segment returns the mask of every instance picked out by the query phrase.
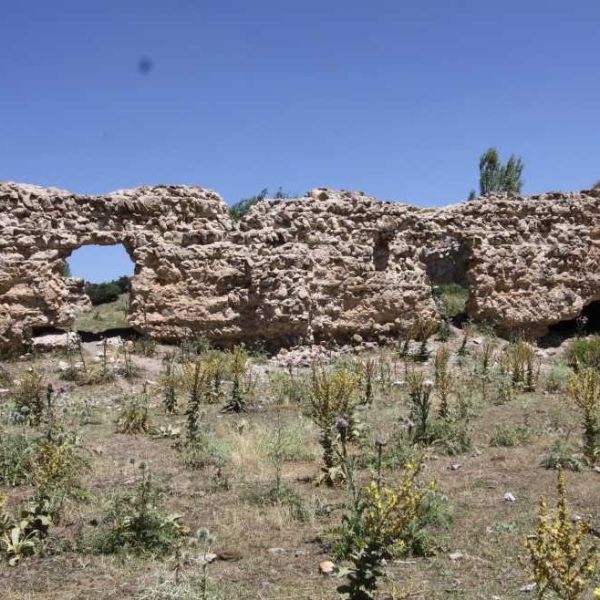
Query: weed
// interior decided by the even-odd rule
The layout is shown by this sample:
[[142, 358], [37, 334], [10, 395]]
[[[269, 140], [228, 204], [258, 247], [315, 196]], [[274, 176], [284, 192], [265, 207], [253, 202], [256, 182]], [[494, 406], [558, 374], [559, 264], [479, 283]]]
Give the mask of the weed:
[[570, 367], [575, 369], [588, 368], [600, 369], [600, 336], [595, 336], [585, 339], [576, 339], [571, 341], [565, 353], [565, 360]]
[[166, 513], [162, 508], [163, 491], [153, 483], [149, 470], [141, 463], [141, 477], [133, 493], [120, 494], [115, 498], [109, 511], [103, 522], [109, 528], [96, 539], [96, 549], [100, 552], [106, 554], [129, 552], [136, 554], [148, 554], [159, 556], [173, 551], [176, 544], [187, 532], [180, 522], [182, 515]]
[[550, 591], [563, 600], [577, 600], [583, 597], [586, 589], [590, 587], [597, 569], [600, 565], [598, 550], [593, 542], [584, 543], [591, 527], [584, 521], [574, 521], [567, 506], [566, 493], [563, 473], [559, 471], [557, 479], [557, 500], [556, 511], [549, 515], [547, 502], [544, 498], [540, 498], [538, 523], [535, 534], [527, 538], [525, 546], [528, 553], [523, 562], [536, 585], [537, 595], [541, 600]]
[[566, 389], [569, 376], [571, 374], [571, 370], [567, 366], [560, 364], [556, 364], [551, 367], [546, 376], [545, 381], [545, 388], [547, 392], [554, 393], [561, 392]]
[[593, 463], [600, 455], [600, 374], [597, 370], [590, 368], [585, 368], [574, 374], [569, 378], [568, 389], [569, 394], [574, 403], [581, 412], [583, 417], [583, 426], [584, 452], [587, 458]]
[[585, 464], [581, 455], [577, 453], [574, 447], [569, 443], [561, 439], [557, 439], [552, 445], [541, 464], [548, 469], [563, 469], [578, 472], [584, 470]]
[[26, 481], [29, 475], [30, 456], [32, 448], [31, 440], [25, 434], [12, 434], [2, 433], [0, 439], [0, 485], [16, 486]]
[[494, 427], [490, 440], [490, 446], [495, 447], [514, 447], [528, 443], [531, 437], [531, 430], [526, 427], [517, 426], [510, 424], [497, 424]]
[[143, 433], [148, 433], [150, 429], [148, 410], [148, 400], [145, 396], [134, 396], [126, 399], [119, 412], [116, 423], [116, 431], [119, 433], [136, 434]]
[[410, 408], [410, 419], [411, 423], [410, 432], [415, 442], [426, 442], [428, 438], [430, 413], [431, 411], [431, 393], [434, 385], [433, 381], [426, 379], [424, 373], [415, 369], [408, 372], [407, 380], [409, 392]]
[[229, 402], [223, 408], [223, 412], [233, 412], [237, 413], [244, 412], [248, 406], [243, 387], [243, 376], [246, 374], [248, 357], [246, 352], [241, 347], [237, 346], [230, 352], [230, 370], [232, 381], [232, 388]]
[[398, 486], [393, 488], [383, 483], [379, 486], [375, 480], [361, 490], [352, 512], [344, 516], [343, 525], [340, 529], [341, 538], [338, 544], [338, 555], [349, 557], [352, 565], [347, 572], [347, 582], [338, 587], [338, 592], [352, 600], [371, 600], [378, 585], [378, 580], [383, 574], [381, 568], [383, 560], [390, 557], [406, 554], [416, 532], [420, 530], [419, 524], [424, 508], [427, 490], [419, 485], [417, 479], [420, 469], [407, 465], [404, 470], [402, 479]]
[[44, 394], [43, 375], [31, 367], [19, 379], [13, 394], [16, 418], [25, 421], [34, 426], [40, 425], [44, 409]]
[[162, 372], [160, 374], [158, 384], [163, 396], [163, 405], [167, 414], [175, 414], [177, 411], [177, 393], [180, 383], [180, 377], [173, 356], [169, 356], [164, 359]]
[[357, 403], [356, 394], [358, 383], [356, 376], [346, 368], [339, 369], [331, 372], [315, 367], [313, 369], [311, 390], [308, 399], [308, 414], [320, 431], [320, 442], [323, 452], [323, 459], [322, 474], [319, 481], [331, 485], [339, 481], [342, 474], [339, 461], [336, 457], [336, 447], [339, 441], [335, 428], [336, 420], [343, 420], [350, 428], [352, 438], [355, 421], [353, 413]]
[[434, 359], [434, 389], [440, 403], [439, 414], [440, 418], [448, 418], [450, 413], [449, 406], [449, 397], [452, 386], [452, 377], [449, 372], [448, 367], [450, 356], [450, 352], [446, 345], [441, 345], [436, 351]]

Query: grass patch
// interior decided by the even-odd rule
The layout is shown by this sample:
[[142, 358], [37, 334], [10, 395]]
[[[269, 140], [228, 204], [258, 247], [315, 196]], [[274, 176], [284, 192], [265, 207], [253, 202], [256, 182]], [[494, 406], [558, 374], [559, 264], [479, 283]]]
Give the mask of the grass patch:
[[121, 294], [115, 301], [102, 304], [95, 306], [89, 311], [78, 315], [74, 323], [74, 328], [79, 331], [86, 331], [95, 333], [117, 328], [126, 328], [130, 326], [127, 318], [129, 303], [129, 294]]

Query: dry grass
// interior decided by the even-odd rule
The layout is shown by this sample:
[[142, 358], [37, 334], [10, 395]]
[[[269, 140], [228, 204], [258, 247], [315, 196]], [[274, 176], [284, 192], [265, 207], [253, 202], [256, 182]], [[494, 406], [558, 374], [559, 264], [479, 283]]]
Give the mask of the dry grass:
[[[319, 473], [320, 452], [317, 429], [302, 414], [302, 408], [293, 404], [277, 408], [266, 400], [241, 415], [220, 414], [220, 405], [204, 405], [200, 426], [209, 432], [227, 458], [222, 468], [186, 469], [173, 439], [115, 433], [114, 421], [124, 393], [140, 393], [144, 379], [156, 380], [165, 348], [159, 348], [155, 358], [133, 357], [143, 369], [143, 377], [130, 381], [118, 377], [108, 383], [82, 386], [61, 381], [56, 367], [59, 356], [42, 356], [30, 360], [2, 364], [14, 377], [32, 366], [44, 372], [46, 379], [69, 387], [70, 393], [59, 408], [70, 428], [79, 429], [92, 453], [92, 468], [85, 481], [94, 498], [89, 504], [70, 504], [45, 553], [25, 560], [17, 568], [0, 567], [0, 587], [2, 600], [199, 598], [194, 582], [200, 573], [196, 565], [184, 565], [181, 584], [174, 585], [174, 556], [155, 560], [81, 552], [80, 544], [95, 534], [103, 513], [117, 491], [134, 487], [137, 475], [136, 465], [144, 461], [167, 492], [166, 502], [169, 510], [180, 512], [191, 531], [204, 526], [216, 535], [215, 551], [221, 558], [209, 567], [212, 599], [255, 598], [275, 600], [336, 599], [339, 579], [320, 576], [317, 565], [331, 556], [328, 531], [340, 524], [343, 503], [350, 499], [345, 489], [317, 487], [310, 480]], [[548, 393], [540, 383], [538, 392], [520, 393], [509, 404], [495, 404], [497, 380], [488, 381], [485, 399], [477, 374], [475, 344], [465, 358], [456, 355], [461, 336], [450, 340], [452, 378], [472, 382], [471, 427], [474, 449], [458, 456], [445, 456], [434, 446], [426, 449], [424, 477], [437, 480], [439, 491], [449, 498], [452, 521], [448, 527], [429, 527], [437, 542], [437, 552], [428, 558], [412, 557], [387, 563], [381, 589], [396, 596], [427, 600], [446, 598], [462, 599], [523, 598], [520, 588], [528, 582], [518, 563], [524, 536], [534, 529], [538, 495], [553, 496], [555, 473], [539, 466], [553, 440], [567, 438], [577, 447], [580, 443], [579, 421], [562, 392]], [[361, 454], [374, 456], [374, 437], [389, 437], [408, 413], [407, 390], [401, 387], [383, 387], [376, 382], [374, 404], [359, 413], [368, 428]], [[305, 512], [300, 520], [288, 504], [263, 502], [266, 493], [274, 485], [275, 469], [269, 450], [277, 420], [277, 410], [287, 445], [282, 471], [284, 483], [300, 497]], [[588, 468], [579, 473], [567, 473], [568, 496], [575, 514], [600, 518], [600, 474]], [[180, 415], [164, 415], [159, 390], [149, 387], [151, 424], [185, 428], [184, 397], [180, 398]], [[527, 443], [509, 447], [490, 447], [491, 434], [502, 424], [528, 429]], [[268, 379], [263, 366], [255, 366], [258, 399], [273, 397], [266, 388]], [[13, 507], [28, 496], [29, 487], [6, 488]], [[399, 359], [391, 366], [392, 380], [401, 378], [405, 368]], [[0, 431], [9, 432], [23, 427], [11, 424], [3, 410]], [[358, 477], [363, 482], [369, 479], [370, 467], [364, 460]], [[432, 377], [433, 363], [416, 366]], [[450, 409], [456, 410], [459, 397], [450, 393]], [[543, 358], [542, 375], [550, 370], [551, 359]], [[515, 495], [516, 503], [504, 500], [507, 491]], [[390, 469], [385, 475], [393, 481], [398, 470]], [[89, 357], [99, 349], [86, 346]]]

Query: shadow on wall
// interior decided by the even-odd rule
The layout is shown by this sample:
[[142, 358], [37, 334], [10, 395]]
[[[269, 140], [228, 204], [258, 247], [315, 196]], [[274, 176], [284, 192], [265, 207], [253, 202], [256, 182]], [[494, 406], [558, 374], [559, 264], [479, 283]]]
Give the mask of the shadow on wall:
[[375, 270], [380, 272], [386, 270], [388, 266], [390, 257], [390, 241], [389, 237], [382, 234], [379, 234], [375, 241], [373, 252], [373, 261]]

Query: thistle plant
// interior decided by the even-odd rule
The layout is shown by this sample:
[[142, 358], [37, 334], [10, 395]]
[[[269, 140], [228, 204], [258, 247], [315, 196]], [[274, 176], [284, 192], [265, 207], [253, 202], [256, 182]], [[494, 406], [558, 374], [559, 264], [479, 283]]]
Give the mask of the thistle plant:
[[583, 418], [583, 432], [584, 454], [592, 464], [600, 457], [600, 374], [596, 369], [586, 368], [571, 375], [568, 384], [568, 392], [570, 397], [582, 414]]
[[362, 394], [363, 395], [362, 402], [367, 405], [372, 405], [374, 393], [373, 388], [376, 364], [373, 359], [368, 359], [361, 364]]
[[490, 378], [490, 369], [495, 353], [495, 344], [489, 340], [485, 339], [478, 352], [479, 366], [479, 372], [480, 376], [482, 397], [484, 401], [487, 399], [487, 388]]
[[177, 393], [180, 383], [180, 376], [173, 356], [167, 356], [164, 361], [163, 365], [163, 369], [159, 377], [159, 387], [163, 395], [163, 405], [167, 414], [175, 414], [177, 411]]
[[387, 353], [382, 347], [379, 352], [378, 356], [377, 367], [378, 374], [377, 381], [382, 391], [387, 392], [391, 388], [392, 366]]
[[495, 344], [489, 340], [486, 339], [481, 346], [479, 353], [480, 365], [480, 371], [482, 375], [487, 375], [489, 371], [494, 355], [495, 351]]
[[528, 537], [524, 544], [528, 554], [523, 558], [524, 566], [536, 585], [537, 597], [541, 600], [552, 593], [562, 600], [579, 600], [591, 586], [594, 577], [600, 567], [600, 554], [594, 542], [585, 543], [590, 530], [589, 523], [582, 521], [574, 521], [567, 506], [565, 483], [563, 473], [559, 471], [557, 479], [557, 500], [556, 509], [553, 514], [549, 514], [546, 498], [540, 498], [538, 522], [535, 534]]
[[308, 396], [307, 413], [320, 430], [320, 442], [323, 452], [322, 476], [318, 480], [332, 486], [342, 478], [342, 473], [336, 453], [336, 445], [339, 441], [337, 432], [335, 428], [336, 419], [341, 418], [347, 420], [350, 427], [350, 437], [352, 437], [352, 414], [357, 403], [356, 394], [358, 381], [355, 374], [345, 368], [329, 371], [313, 366], [311, 387]]
[[200, 405], [206, 397], [209, 389], [209, 374], [202, 360], [198, 359], [192, 363], [186, 363], [183, 368], [183, 385], [188, 395], [188, 399], [186, 411], [187, 421], [187, 432], [188, 442], [197, 437], [199, 429], [199, 415]]
[[242, 347], [235, 346], [230, 354], [230, 370], [232, 381], [232, 388], [229, 402], [221, 409], [225, 412], [233, 412], [238, 413], [245, 412], [247, 407], [247, 402], [245, 392], [243, 388], [243, 378], [247, 371], [247, 364], [248, 356]]
[[446, 345], [441, 345], [436, 352], [434, 359], [434, 389], [440, 403], [439, 410], [439, 417], [445, 419], [450, 416], [449, 403], [449, 397], [452, 386], [452, 377], [449, 372], [448, 367], [450, 356], [450, 351]]
[[431, 393], [435, 382], [425, 379], [424, 372], [413, 369], [407, 373], [407, 383], [409, 392], [410, 410], [410, 432], [414, 442], [426, 442], [428, 438], [430, 411], [431, 413]]

